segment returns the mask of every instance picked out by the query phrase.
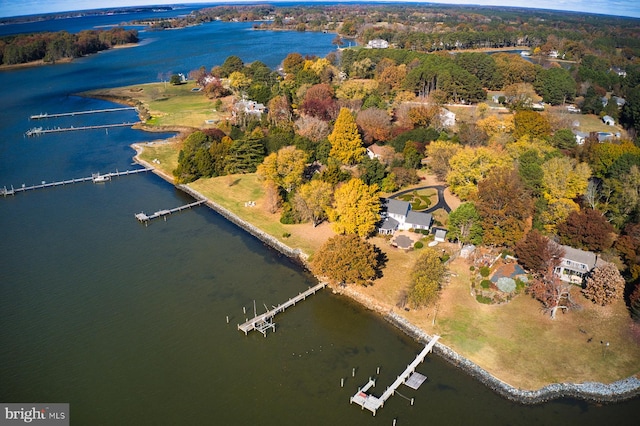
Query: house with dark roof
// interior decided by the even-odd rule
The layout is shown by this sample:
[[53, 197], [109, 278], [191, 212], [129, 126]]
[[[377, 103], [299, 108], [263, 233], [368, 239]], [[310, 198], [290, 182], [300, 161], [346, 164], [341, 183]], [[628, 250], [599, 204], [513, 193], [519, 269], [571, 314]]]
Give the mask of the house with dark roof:
[[385, 198], [382, 203], [383, 211], [382, 215], [384, 219], [377, 231], [382, 234], [392, 234], [397, 230], [430, 230], [433, 220], [431, 213], [417, 212], [412, 210], [410, 202], [389, 198]]
[[[564, 245], [560, 245], [565, 252], [564, 256], [562, 257], [560, 265], [555, 268], [554, 273], [563, 281], [577, 284], [581, 284], [589, 272], [597, 266], [601, 266], [604, 262], [595, 253], [578, 249]], [[549, 244], [557, 244], [552, 242]]]

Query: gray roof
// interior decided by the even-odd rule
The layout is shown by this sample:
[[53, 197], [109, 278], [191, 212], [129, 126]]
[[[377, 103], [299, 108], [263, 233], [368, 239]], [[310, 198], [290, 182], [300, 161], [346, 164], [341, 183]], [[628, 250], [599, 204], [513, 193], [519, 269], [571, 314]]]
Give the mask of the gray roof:
[[393, 218], [387, 217], [382, 224], [379, 229], [382, 230], [394, 230], [398, 228], [399, 222]]
[[562, 249], [564, 249], [565, 253], [563, 257], [564, 259], [583, 264], [587, 265], [589, 270], [593, 269], [596, 266], [600, 266], [603, 261], [596, 254], [592, 252], [574, 248], [566, 245], [561, 245]]
[[393, 214], [402, 215], [406, 215], [410, 209], [410, 203], [405, 201], [394, 199], [387, 198], [385, 202], [388, 213]]
[[405, 222], [409, 224], [425, 226], [426, 227], [431, 227], [432, 217], [431, 213], [417, 212], [412, 210], [408, 212]]

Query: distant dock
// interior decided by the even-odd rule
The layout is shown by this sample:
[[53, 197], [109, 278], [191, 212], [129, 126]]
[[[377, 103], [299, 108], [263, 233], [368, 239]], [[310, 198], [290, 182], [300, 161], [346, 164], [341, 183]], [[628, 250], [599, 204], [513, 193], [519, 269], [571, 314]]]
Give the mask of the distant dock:
[[188, 209], [205, 203], [207, 200], [202, 200], [195, 202], [178, 207], [171, 209], [160, 210], [150, 215], [148, 215], [143, 212], [135, 214], [135, 218], [142, 223], [148, 224], [152, 220], [162, 217], [165, 217], [172, 214], [180, 211]]
[[139, 122], [125, 122], [123, 123], [105, 124], [101, 125], [83, 126], [75, 127], [73, 126], [65, 128], [59, 128], [61, 127], [45, 129], [41, 127], [35, 127], [25, 132], [25, 135], [30, 137], [33, 136], [39, 136], [44, 134], [65, 132], [74, 131], [90, 130], [97, 129], [105, 129], [119, 127], [126, 127], [133, 126]]
[[95, 183], [100, 183], [108, 181], [113, 177], [122, 176], [147, 172], [153, 170], [152, 168], [144, 168], [118, 172], [118, 171], [104, 174], [96, 173], [92, 174], [92, 176], [47, 183], [44, 181], [38, 185], [27, 186], [23, 184], [21, 187], [15, 188], [12, 186], [9, 188], [6, 187], [0, 188], [0, 195], [5, 196], [10, 195], [14, 195], [17, 193], [40, 189], [48, 188], [83, 182], [91, 181]]
[[51, 114], [47, 113], [43, 113], [35, 115], [31, 115], [29, 119], [33, 120], [53, 118], [56, 118], [68, 116], [84, 115], [88, 114], [107, 113], [112, 112], [132, 110], [136, 110], [136, 107], [121, 107], [117, 108], [112, 108], [95, 110], [79, 111], [63, 113], [53, 113]]
[[251, 330], [256, 330], [262, 333], [265, 337], [269, 328], [275, 331], [275, 325], [272, 321], [273, 317], [278, 313], [282, 312], [289, 307], [294, 305], [299, 302], [306, 299], [310, 295], [314, 294], [321, 289], [326, 286], [326, 283], [320, 283], [315, 286], [310, 288], [304, 292], [301, 293], [282, 304], [260, 315], [258, 315], [242, 324], [238, 324], [238, 330], [243, 331], [247, 335]]

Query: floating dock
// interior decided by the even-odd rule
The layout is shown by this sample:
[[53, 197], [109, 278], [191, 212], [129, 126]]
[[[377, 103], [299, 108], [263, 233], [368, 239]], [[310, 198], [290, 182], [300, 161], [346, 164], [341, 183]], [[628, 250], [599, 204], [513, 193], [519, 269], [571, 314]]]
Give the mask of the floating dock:
[[25, 135], [30, 137], [33, 136], [39, 136], [43, 134], [64, 132], [75, 131], [90, 130], [97, 129], [105, 129], [119, 127], [124, 127], [133, 126], [139, 122], [126, 122], [124, 123], [105, 124], [101, 125], [85, 126], [74, 127], [74, 126], [63, 128], [57, 127], [59, 128], [44, 129], [41, 127], [35, 127], [25, 132]]
[[355, 403], [359, 405], [364, 409], [368, 409], [375, 416], [377, 410], [384, 406], [385, 401], [395, 393], [399, 386], [406, 382], [415, 370], [418, 364], [423, 362], [428, 353], [432, 351], [433, 347], [441, 336], [435, 335], [415, 359], [395, 381], [392, 385], [387, 388], [380, 398], [367, 393], [368, 390], [375, 385], [375, 381], [371, 378], [366, 385], [358, 390], [354, 396], [350, 397], [350, 403]]
[[242, 324], [238, 324], [238, 330], [243, 331], [247, 335], [251, 330], [256, 330], [262, 333], [265, 337], [268, 330], [270, 327], [275, 332], [275, 325], [272, 321], [273, 317], [278, 313], [282, 312], [289, 307], [294, 305], [299, 302], [306, 299], [306, 297], [314, 294], [327, 285], [323, 282], [316, 285], [301, 293], [285, 302], [262, 314], [258, 315]]
[[44, 180], [40, 185], [25, 186], [24, 184], [18, 188], [11, 187], [10, 189], [6, 187], [0, 188], [0, 195], [6, 196], [9, 195], [14, 195], [20, 192], [24, 192], [32, 190], [48, 188], [83, 182], [91, 181], [95, 183], [100, 183], [108, 181], [113, 177], [123, 176], [128, 175], [146, 172], [153, 170], [152, 168], [143, 168], [141, 169], [136, 169], [120, 172], [118, 171], [105, 174], [95, 173], [91, 175], [93, 176], [46, 183]]
[[41, 119], [55, 118], [69, 116], [84, 115], [89, 114], [104, 113], [120, 111], [133, 110], [137, 109], [134, 107], [119, 107], [117, 108], [113, 108], [94, 110], [79, 111], [63, 113], [55, 113], [51, 114], [47, 113], [43, 113], [35, 115], [31, 115], [30, 119], [34, 120]]
[[195, 202], [178, 207], [171, 209], [160, 210], [150, 215], [148, 215], [143, 212], [135, 214], [136, 219], [143, 223], [148, 224], [149, 220], [150, 221], [164, 216], [166, 221], [166, 216], [174, 213], [194, 207], [205, 203], [207, 200], [201, 200], [196, 202]]

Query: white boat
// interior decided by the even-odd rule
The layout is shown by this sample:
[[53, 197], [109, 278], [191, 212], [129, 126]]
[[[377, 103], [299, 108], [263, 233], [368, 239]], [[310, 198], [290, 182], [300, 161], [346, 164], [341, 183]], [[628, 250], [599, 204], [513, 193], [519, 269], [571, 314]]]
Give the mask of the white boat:
[[109, 181], [111, 179], [111, 175], [107, 175], [93, 174], [92, 177], [93, 182], [96, 183], [101, 183]]

